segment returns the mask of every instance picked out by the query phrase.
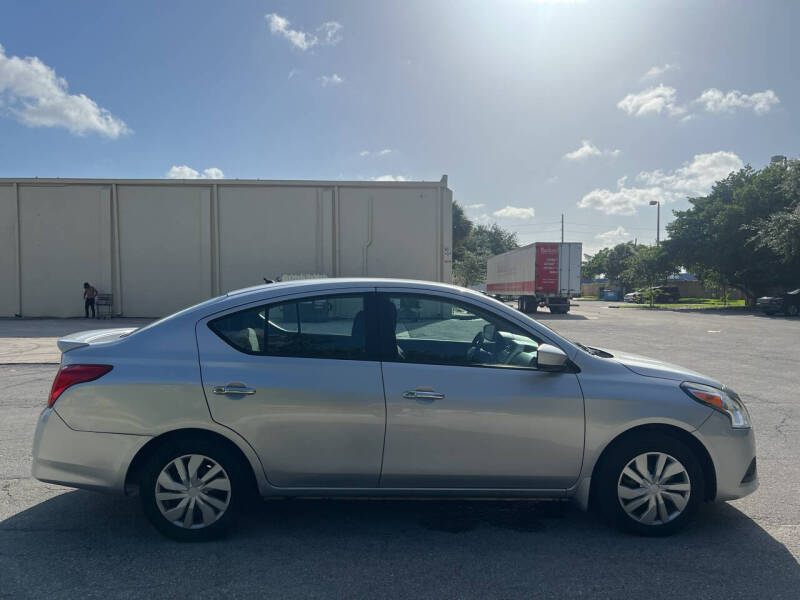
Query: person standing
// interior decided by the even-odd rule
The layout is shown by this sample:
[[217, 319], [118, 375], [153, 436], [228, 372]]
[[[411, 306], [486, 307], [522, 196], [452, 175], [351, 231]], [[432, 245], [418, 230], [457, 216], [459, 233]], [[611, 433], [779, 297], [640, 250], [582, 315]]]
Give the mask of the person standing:
[[86, 282], [85, 281], [83, 285], [84, 289], [85, 311], [85, 318], [89, 318], [89, 309], [91, 308], [92, 315], [92, 319], [96, 319], [95, 303], [95, 299], [98, 293], [95, 287]]

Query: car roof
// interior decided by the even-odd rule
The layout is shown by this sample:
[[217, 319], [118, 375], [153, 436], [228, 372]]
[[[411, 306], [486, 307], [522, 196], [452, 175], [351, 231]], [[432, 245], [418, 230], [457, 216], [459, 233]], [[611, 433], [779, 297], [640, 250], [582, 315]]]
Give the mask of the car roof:
[[235, 298], [239, 300], [246, 300], [248, 296], [261, 297], [266, 293], [273, 296], [273, 292], [281, 292], [286, 294], [311, 290], [318, 290], [363, 287], [396, 287], [421, 288], [440, 291], [447, 291], [478, 293], [473, 290], [445, 283], [409, 279], [375, 278], [361, 277], [363, 278], [322, 278], [295, 280], [265, 284], [230, 291], [221, 298]]
[[444, 283], [407, 279], [377, 278], [359, 277], [361, 278], [324, 278], [288, 281], [261, 285], [235, 290], [184, 309], [137, 330], [137, 335], [171, 323], [175, 326], [188, 323], [195, 324], [199, 318], [208, 318], [225, 311], [241, 306], [306, 292], [319, 292], [369, 288], [396, 288], [396, 290], [442, 292], [457, 295], [484, 305], [492, 305], [509, 319], [526, 321], [546, 340], [562, 347], [572, 347], [576, 353], [578, 349], [568, 340], [545, 325], [492, 298], [471, 289]]

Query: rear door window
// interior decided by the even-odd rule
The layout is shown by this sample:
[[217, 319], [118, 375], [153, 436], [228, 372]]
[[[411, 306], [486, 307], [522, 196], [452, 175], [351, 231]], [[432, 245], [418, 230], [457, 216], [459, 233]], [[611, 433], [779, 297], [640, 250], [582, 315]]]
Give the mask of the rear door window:
[[368, 350], [368, 334], [367, 303], [368, 294], [343, 294], [341, 295], [316, 296], [261, 306], [223, 316], [210, 322], [209, 327], [226, 342], [238, 350], [250, 354], [274, 356], [356, 360], [369, 360], [371, 354]]

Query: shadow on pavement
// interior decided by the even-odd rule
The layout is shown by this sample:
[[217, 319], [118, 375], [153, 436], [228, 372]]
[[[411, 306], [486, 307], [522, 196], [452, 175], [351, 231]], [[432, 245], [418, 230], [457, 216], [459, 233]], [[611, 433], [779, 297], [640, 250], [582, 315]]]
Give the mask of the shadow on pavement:
[[680, 535], [661, 539], [637, 538], [620, 533], [567, 505], [554, 502], [334, 500], [285, 500], [267, 502], [244, 517], [236, 532], [226, 540], [204, 544], [179, 544], [160, 537], [146, 522], [135, 499], [72, 491], [47, 500], [0, 523], [0, 597], [169, 597], [270, 596], [283, 597], [531, 597], [617, 597], [722, 598], [739, 597], [796, 598], [800, 583], [800, 567], [787, 549], [743, 513], [729, 505], [704, 506], [696, 523]]

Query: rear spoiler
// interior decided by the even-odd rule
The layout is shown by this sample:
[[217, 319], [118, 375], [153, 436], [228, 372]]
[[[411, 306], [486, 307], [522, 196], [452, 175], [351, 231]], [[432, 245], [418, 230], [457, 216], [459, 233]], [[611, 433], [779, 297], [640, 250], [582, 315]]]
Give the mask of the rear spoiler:
[[136, 327], [131, 327], [127, 328], [103, 329], [85, 331], [73, 333], [58, 339], [57, 344], [62, 353], [78, 348], [88, 346], [95, 343], [99, 343], [115, 341], [131, 333], [137, 329]]

